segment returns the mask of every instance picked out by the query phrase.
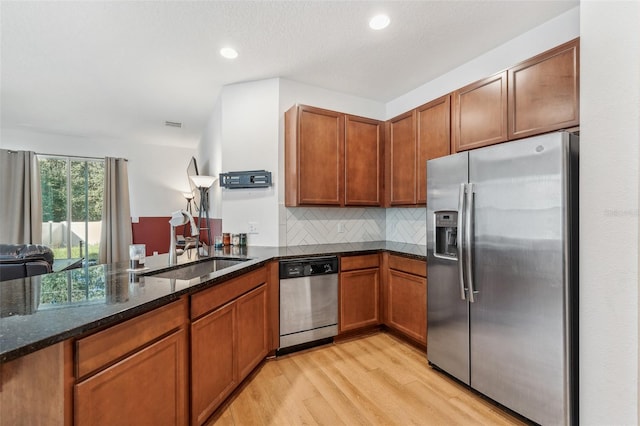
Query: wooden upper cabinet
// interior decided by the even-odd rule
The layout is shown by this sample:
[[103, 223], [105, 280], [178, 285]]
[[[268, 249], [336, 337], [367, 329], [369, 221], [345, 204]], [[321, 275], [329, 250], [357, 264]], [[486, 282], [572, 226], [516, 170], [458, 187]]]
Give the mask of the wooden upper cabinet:
[[508, 137], [507, 130], [507, 72], [505, 71], [479, 81], [453, 92], [453, 123], [452, 127], [453, 151], [458, 152], [506, 141]]
[[579, 38], [571, 41], [532, 58], [508, 70], [509, 98], [509, 139], [515, 139], [560, 129], [573, 127], [579, 125]]
[[289, 207], [305, 205], [345, 206], [382, 206], [383, 152], [383, 122], [303, 105], [296, 105], [285, 113], [285, 205]]
[[387, 205], [415, 205], [417, 200], [416, 193], [416, 110], [413, 110], [387, 121], [387, 147], [385, 151], [387, 168], [386, 182], [387, 200]]
[[450, 135], [451, 131], [450, 108], [450, 95], [447, 95], [426, 104], [416, 109], [417, 119], [417, 192], [416, 196], [417, 200], [417, 204], [426, 204], [426, 164], [427, 160], [445, 156], [450, 154]]
[[285, 113], [285, 206], [312, 205], [344, 205], [344, 115], [337, 112], [302, 105], [293, 107]]
[[344, 204], [355, 206], [380, 206], [382, 202], [381, 191], [382, 176], [383, 132], [382, 122], [356, 116], [346, 115], [345, 120], [346, 135], [345, 140], [345, 193]]

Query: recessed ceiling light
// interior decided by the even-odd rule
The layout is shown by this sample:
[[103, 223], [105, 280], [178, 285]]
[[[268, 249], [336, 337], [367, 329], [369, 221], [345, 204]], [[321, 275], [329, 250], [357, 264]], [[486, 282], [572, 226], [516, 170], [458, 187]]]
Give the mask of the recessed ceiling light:
[[375, 16], [369, 21], [369, 27], [375, 30], [380, 30], [385, 28], [389, 25], [390, 21], [390, 18], [386, 15], [384, 14], [380, 14]]
[[237, 58], [238, 54], [238, 52], [234, 49], [229, 47], [225, 47], [220, 50], [220, 55], [226, 58], [231, 59]]

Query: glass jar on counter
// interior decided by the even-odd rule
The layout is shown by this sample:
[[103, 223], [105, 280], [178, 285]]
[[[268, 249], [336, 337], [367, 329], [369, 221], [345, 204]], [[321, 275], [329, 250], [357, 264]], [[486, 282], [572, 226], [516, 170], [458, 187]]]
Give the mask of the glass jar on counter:
[[141, 269], [145, 267], [146, 244], [133, 244], [128, 247], [129, 249], [130, 269], [135, 270]]
[[231, 234], [229, 233], [223, 233], [223, 245], [226, 246], [230, 246], [231, 244]]
[[232, 234], [231, 237], [231, 244], [234, 246], [240, 246], [240, 234]]
[[239, 236], [239, 244], [242, 248], [243, 247], [247, 245], [247, 234], [245, 233], [240, 233]]

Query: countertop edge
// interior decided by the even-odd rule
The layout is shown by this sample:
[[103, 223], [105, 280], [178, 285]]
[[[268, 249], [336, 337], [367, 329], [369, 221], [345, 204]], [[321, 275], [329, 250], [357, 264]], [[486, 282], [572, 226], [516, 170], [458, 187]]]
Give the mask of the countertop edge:
[[[177, 300], [184, 296], [196, 293], [264, 266], [270, 262], [282, 260], [314, 256], [346, 256], [388, 252], [388, 253], [418, 260], [426, 260], [426, 256], [385, 247], [348, 249], [338, 247], [314, 254], [305, 254], [307, 253], [276, 255], [260, 258], [253, 258], [251, 264], [231, 271], [225, 272], [211, 279], [150, 301], [104, 317], [52, 335], [37, 341], [0, 353], [0, 363], [5, 363], [61, 342], [71, 338], [78, 337], [110, 327], [131, 319]], [[186, 265], [177, 265], [181, 267]]]

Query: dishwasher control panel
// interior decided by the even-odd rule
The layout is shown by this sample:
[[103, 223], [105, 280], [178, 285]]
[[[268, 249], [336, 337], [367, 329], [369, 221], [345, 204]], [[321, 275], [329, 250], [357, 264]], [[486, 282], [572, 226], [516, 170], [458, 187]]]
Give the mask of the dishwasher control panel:
[[289, 279], [299, 277], [329, 274], [335, 274], [339, 272], [338, 261], [337, 256], [330, 257], [308, 258], [287, 260], [280, 262], [280, 279]]

